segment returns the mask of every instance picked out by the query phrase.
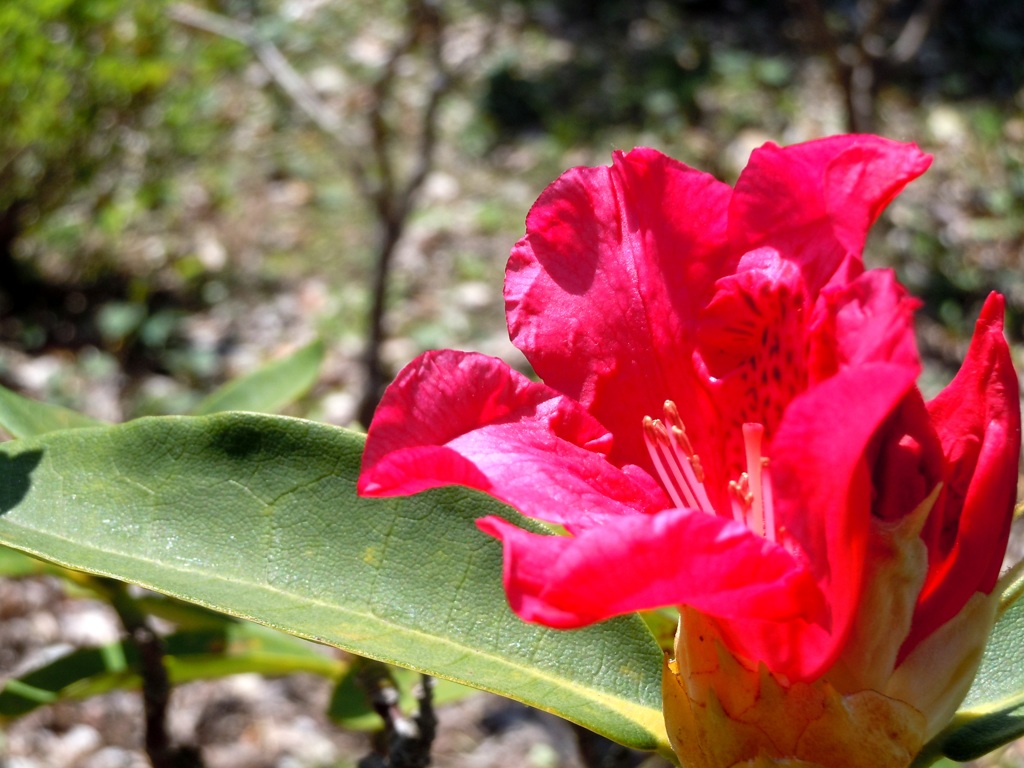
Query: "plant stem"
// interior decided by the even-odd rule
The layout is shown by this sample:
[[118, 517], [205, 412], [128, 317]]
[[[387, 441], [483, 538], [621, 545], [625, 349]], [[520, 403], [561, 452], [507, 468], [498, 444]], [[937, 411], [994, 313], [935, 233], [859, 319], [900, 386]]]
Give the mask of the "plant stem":
[[145, 750], [154, 768], [201, 768], [202, 762], [196, 749], [173, 747], [166, 729], [167, 713], [171, 691], [171, 687], [164, 661], [164, 649], [161, 637], [150, 627], [146, 614], [140, 609], [136, 600], [129, 594], [127, 584], [104, 578], [102, 582], [109, 596], [110, 603], [119, 617], [128, 635], [128, 639], [135, 647], [138, 653], [145, 721], [144, 742]]

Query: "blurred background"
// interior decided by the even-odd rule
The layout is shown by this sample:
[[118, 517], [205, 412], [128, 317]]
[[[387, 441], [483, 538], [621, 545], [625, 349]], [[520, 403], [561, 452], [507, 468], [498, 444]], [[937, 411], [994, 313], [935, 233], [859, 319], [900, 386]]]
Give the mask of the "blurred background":
[[[475, 349], [525, 365], [506, 337], [501, 292], [504, 263], [540, 190], [569, 166], [607, 164], [612, 150], [647, 144], [732, 183], [753, 149], [768, 140], [786, 144], [852, 130], [916, 142], [936, 156], [932, 168], [890, 207], [868, 242], [869, 266], [891, 266], [923, 304], [918, 337], [927, 364], [921, 387], [932, 393], [955, 373], [983, 298], [994, 288], [1008, 296], [1010, 337], [1020, 364], [1024, 317], [1024, 4], [1016, 0], [591, 0], [194, 0], [2, 0], [0, 18], [0, 385], [110, 421], [189, 411], [217, 386], [321, 337], [327, 352], [318, 382], [287, 412], [346, 426], [365, 424], [382, 388], [402, 365], [429, 348]], [[177, 729], [206, 748], [210, 766], [349, 766], [366, 748], [324, 721], [320, 684], [243, 678], [182, 692]], [[5, 766], [127, 766], [140, 764], [136, 701], [128, 694], [45, 708], [9, 726], [1, 755]], [[118, 635], [101, 606], [68, 599], [57, 581], [36, 579], [0, 586], [0, 675], [16, 673], [61, 647], [94, 644]], [[579, 765], [570, 735], [538, 715], [481, 699], [464, 699], [436, 762], [442, 765]], [[1013, 747], [986, 765], [1024, 766]], [[260, 721], [289, 723], [288, 737], [261, 730]], [[196, 733], [196, 711], [221, 726]], [[494, 746], [522, 731], [520, 747]]]

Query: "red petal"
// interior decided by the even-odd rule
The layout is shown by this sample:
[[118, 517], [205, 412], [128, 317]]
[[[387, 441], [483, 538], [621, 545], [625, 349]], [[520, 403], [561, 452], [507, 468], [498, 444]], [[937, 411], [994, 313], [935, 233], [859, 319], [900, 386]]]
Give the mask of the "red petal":
[[611, 436], [574, 402], [510, 369], [503, 362], [483, 355], [448, 350], [428, 353], [412, 362], [386, 391], [369, 430], [358, 487], [361, 494], [375, 496], [404, 495], [443, 485], [458, 484], [488, 492], [527, 515], [575, 529], [617, 515], [656, 511], [668, 505], [663, 493], [650, 477], [636, 470], [615, 468], [606, 458]]
[[[769, 346], [778, 365], [782, 365], [784, 352], [798, 353], [802, 359], [805, 333], [802, 308], [804, 288], [799, 269], [790, 262], [783, 260], [774, 249], [764, 248], [745, 254], [737, 266], [736, 272], [717, 281], [714, 295], [700, 316], [698, 347], [709, 373], [716, 378], [723, 378], [739, 365], [759, 355], [768, 356]], [[803, 375], [794, 371], [794, 360], [786, 359], [784, 373], [794, 375], [803, 387]]]
[[627, 154], [615, 153], [613, 167], [571, 169], [548, 187], [528, 214], [526, 235], [512, 250], [504, 284], [510, 335], [546, 383], [582, 404], [616, 436], [610, 457], [617, 463], [649, 464], [640, 429], [644, 416], [660, 414], [665, 399], [692, 402], [696, 386], [690, 358], [693, 318], [710, 294], [715, 279], [730, 269], [724, 257], [725, 219], [730, 187], [650, 149], [637, 149]]
[[905, 655], [924, 637], [953, 617], [976, 591], [990, 593], [996, 584], [1009, 533], [1016, 490], [1021, 441], [1021, 423], [1018, 381], [1003, 331], [1004, 298], [993, 292], [984, 304], [966, 359], [952, 383], [927, 405], [948, 463], [944, 503], [939, 504], [922, 535], [929, 547], [930, 570], [919, 601], [911, 635], [900, 654]]
[[811, 382], [820, 381], [835, 374], [840, 368], [872, 362], [890, 362], [916, 367], [920, 366], [914, 331], [914, 313], [921, 303], [908, 295], [891, 270], [869, 270], [850, 283], [829, 288], [822, 293], [809, 334], [809, 369]]
[[511, 607], [522, 619], [560, 628], [581, 627], [619, 614], [685, 603], [709, 614], [731, 619], [783, 621], [802, 616], [819, 617], [822, 609], [821, 595], [805, 567], [786, 550], [755, 535], [741, 524], [701, 512], [670, 510], [651, 516], [622, 517], [574, 537], [545, 536], [529, 533], [499, 518], [490, 517], [477, 521], [481, 530], [502, 540], [504, 546], [505, 586]]
[[792, 628], [779, 627], [779, 642], [795, 642], [793, 663], [797, 666], [793, 674], [800, 679], [812, 679], [832, 663], [841, 649], [856, 614], [863, 589], [863, 578], [872, 502], [872, 484], [867, 458], [870, 441], [914, 384], [917, 367], [874, 363], [846, 369], [792, 401], [770, 449], [772, 480], [776, 493], [776, 517], [805, 552], [832, 613], [827, 635], [809, 633], [792, 639]]
[[800, 265], [812, 296], [836, 274], [841, 281], [858, 276], [862, 268], [860, 258], [869, 227], [904, 186], [927, 169], [932, 159], [914, 146], [867, 135], [837, 136], [783, 148], [769, 143], [755, 152], [738, 180], [730, 209], [729, 232], [733, 244], [741, 252], [768, 244]]
[[944, 478], [946, 464], [941, 445], [920, 392], [914, 387], [903, 399], [879, 430], [869, 451], [868, 460], [872, 468], [872, 482], [874, 493], [872, 512], [876, 519], [893, 522], [899, 520], [916, 509]]
[[[785, 408], [796, 394], [806, 389], [807, 376], [805, 358], [807, 342], [803, 283], [798, 267], [781, 259], [776, 251], [766, 248], [747, 253], [740, 261], [737, 272], [717, 281], [715, 295], [701, 315], [697, 349], [710, 374], [717, 379], [714, 395], [718, 408], [718, 421], [710, 425], [716, 437], [711, 444], [721, 446], [722, 454], [700, 452], [711, 488], [723, 488], [747, 468], [741, 427], [745, 423], [761, 423], [770, 439], [781, 421]], [[729, 504], [727, 500], [715, 499], [716, 503]]]

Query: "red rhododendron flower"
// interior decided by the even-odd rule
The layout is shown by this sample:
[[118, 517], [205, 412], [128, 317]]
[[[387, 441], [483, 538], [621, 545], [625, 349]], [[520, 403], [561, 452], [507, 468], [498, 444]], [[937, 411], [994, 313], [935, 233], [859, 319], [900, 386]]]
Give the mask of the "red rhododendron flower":
[[964, 367], [937, 399], [925, 403], [914, 383], [921, 369], [911, 326], [916, 303], [886, 270], [865, 271], [861, 257], [868, 229], [892, 198], [931, 163], [916, 147], [869, 136], [844, 136], [783, 148], [769, 144], [754, 153], [734, 188], [647, 148], [614, 155], [612, 167], [570, 169], [540, 196], [507, 265], [505, 296], [510, 334], [544, 383], [537, 383], [484, 355], [445, 351], [427, 353], [410, 364], [387, 391], [369, 431], [359, 492], [386, 497], [454, 483], [485, 491], [530, 517], [559, 526], [566, 535], [535, 535], [494, 516], [479, 520], [480, 529], [504, 542], [506, 591], [512, 608], [524, 619], [567, 629], [628, 612], [676, 604], [709, 621], [724, 648], [754, 671], [760, 662], [788, 686], [828, 674], [841, 692], [875, 686], [872, 676], [890, 677], [916, 649], [961, 613], [974, 595], [993, 592], [1008, 534], [1020, 446], [1018, 386], [1002, 331], [1003, 299], [994, 293], [985, 303]]

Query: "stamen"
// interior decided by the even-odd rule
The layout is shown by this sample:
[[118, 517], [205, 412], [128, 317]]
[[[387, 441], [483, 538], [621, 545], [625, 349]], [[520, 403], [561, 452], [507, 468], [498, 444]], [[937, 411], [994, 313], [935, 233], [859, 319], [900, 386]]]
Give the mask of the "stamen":
[[761, 474], [762, 492], [762, 499], [764, 514], [765, 537], [772, 542], [776, 541], [776, 524], [774, 514], [774, 506], [770, 473], [766, 471], [769, 463], [768, 458], [762, 457], [761, 462], [762, 470]]
[[661, 456], [661, 447], [667, 440], [667, 433], [663, 439], [664, 425], [659, 421], [646, 416], [643, 422], [644, 439], [646, 447], [666, 490], [675, 506], [679, 508], [687, 507], [692, 505], [684, 503], [675, 484], [671, 482], [671, 474], [667, 471]]
[[731, 505], [733, 513], [733, 518], [738, 522], [747, 524], [747, 514], [751, 507], [752, 497], [750, 490], [748, 473], [743, 472], [740, 476], [738, 480], [730, 481], [728, 485], [729, 490], [733, 496]]
[[[643, 422], [644, 441], [649, 454], [668, 495], [676, 506], [700, 510], [712, 515], [716, 512], [704, 487], [705, 473], [674, 402], [669, 400], [664, 403], [664, 421], [646, 416]], [[777, 529], [776, 524], [770, 475], [767, 471], [768, 459], [762, 456], [764, 426], [756, 423], [744, 423], [742, 429], [747, 470], [728, 485], [733, 517], [759, 535], [771, 541], [785, 538], [785, 533]]]
[[740, 502], [748, 509], [752, 506], [753, 496], [750, 489], [749, 475], [745, 472], [740, 475], [739, 480], [729, 481], [729, 488]]
[[715, 514], [714, 508], [704, 488], [704, 473], [699, 457], [696, 453], [686, 433], [685, 427], [674, 402], [670, 400], [666, 400], [663, 407], [666, 421], [670, 427], [668, 433], [672, 443], [673, 455], [685, 476], [686, 484], [696, 498], [696, 507], [710, 514]]
[[675, 403], [670, 400], [666, 400], [663, 407], [664, 408], [665, 420], [672, 432], [677, 438], [682, 445], [687, 456], [691, 456], [695, 453], [692, 445], [686, 433], [684, 424], [681, 418]]
[[694, 454], [687, 457], [696, 477], [697, 481], [703, 485], [705, 478], [704, 471], [698, 455]]
[[701, 510], [711, 514], [716, 514], [703, 485], [703, 470], [688, 438], [674, 402], [666, 401], [665, 415], [668, 426], [660, 420], [645, 417], [643, 424], [645, 445], [670, 498], [677, 506]]

